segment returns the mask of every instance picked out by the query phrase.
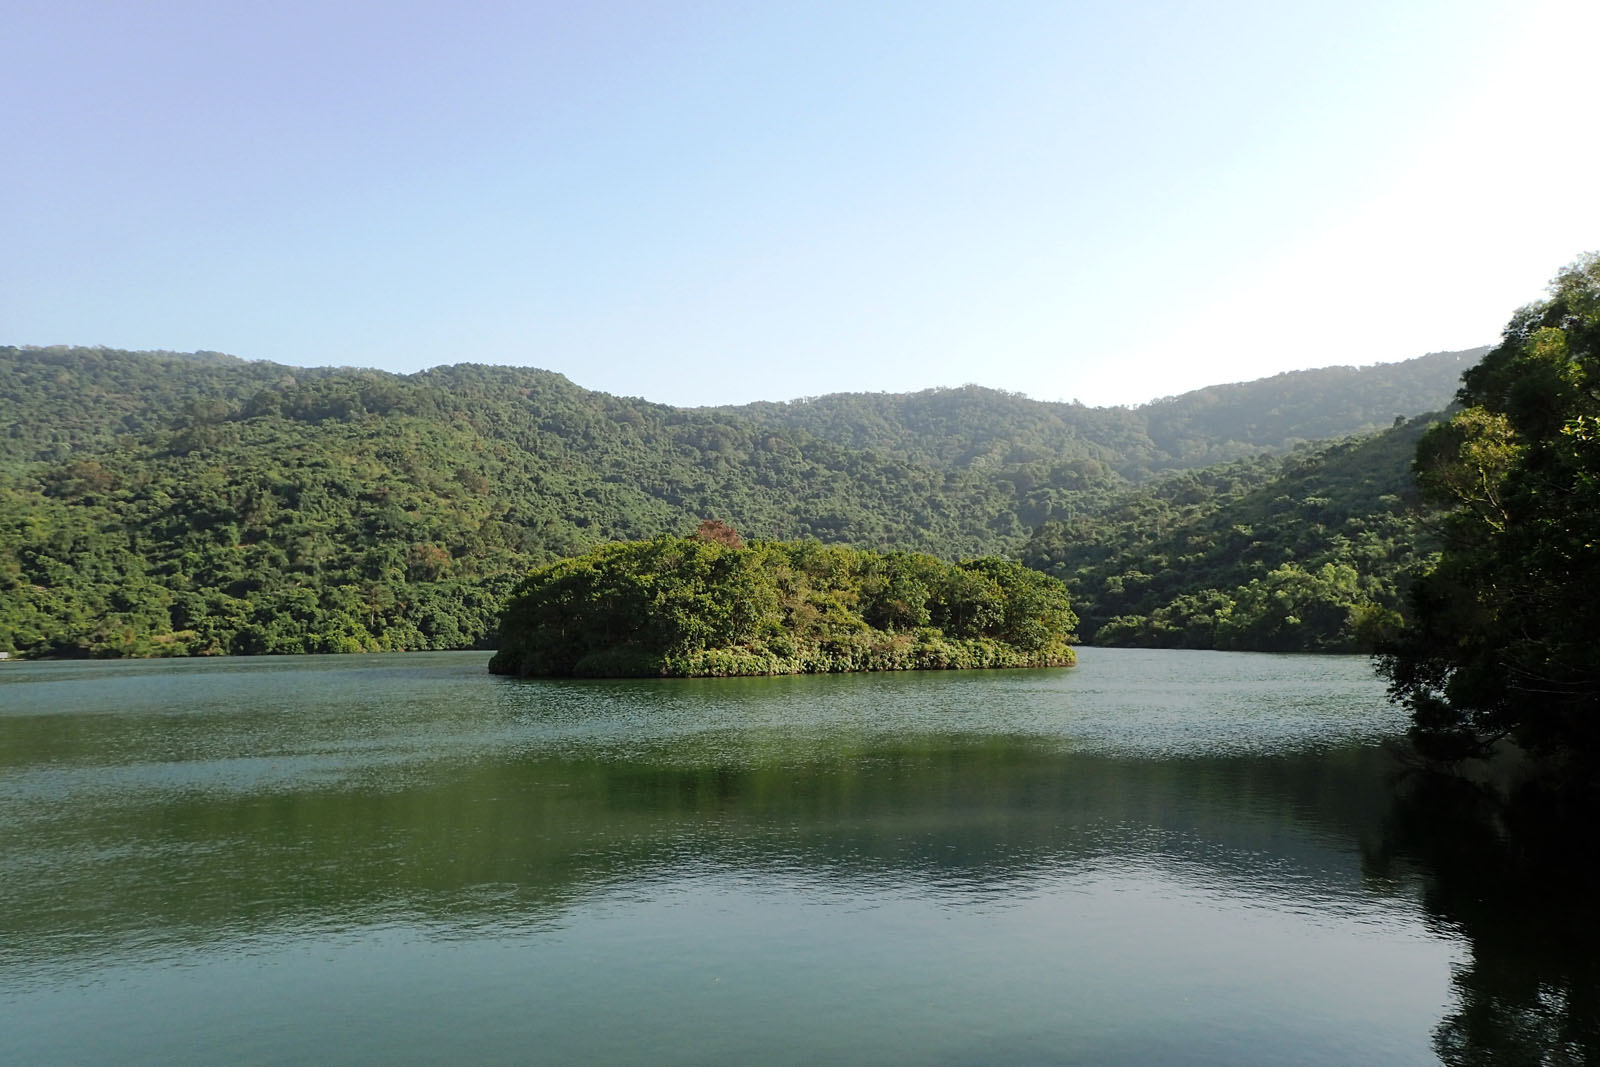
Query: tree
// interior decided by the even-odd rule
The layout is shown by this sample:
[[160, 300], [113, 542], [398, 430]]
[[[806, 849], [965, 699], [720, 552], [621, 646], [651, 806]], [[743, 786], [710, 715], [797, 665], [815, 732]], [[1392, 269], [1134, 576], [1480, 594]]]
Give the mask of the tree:
[[707, 519], [700, 522], [693, 536], [697, 540], [720, 544], [736, 549], [743, 547], [743, 540], [734, 527], [718, 519]]
[[1314, 573], [1289, 563], [1237, 590], [1230, 612], [1217, 628], [1217, 647], [1277, 651], [1338, 649], [1347, 642], [1353, 616], [1362, 604], [1358, 573], [1346, 564], [1326, 563]]
[[1547, 761], [1600, 756], [1600, 515], [1600, 255], [1591, 254], [1570, 265], [1552, 282], [1550, 298], [1517, 311], [1506, 328], [1502, 343], [1463, 376], [1462, 412], [1427, 434], [1419, 444], [1415, 469], [1425, 495], [1445, 507], [1444, 547], [1436, 567], [1413, 586], [1411, 622], [1389, 648], [1382, 665], [1391, 680], [1391, 694], [1412, 709], [1412, 736], [1424, 754], [1451, 761], [1483, 754], [1507, 737]]

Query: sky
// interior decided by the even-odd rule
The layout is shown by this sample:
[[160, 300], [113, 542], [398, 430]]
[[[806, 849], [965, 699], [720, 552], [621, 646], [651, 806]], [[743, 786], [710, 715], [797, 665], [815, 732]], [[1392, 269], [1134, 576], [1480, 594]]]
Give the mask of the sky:
[[298, 365], [374, 366], [403, 373], [460, 361], [546, 367], [590, 388], [680, 405], [780, 400], [844, 391], [904, 391], [975, 383], [1046, 399], [1117, 405], [1312, 366], [1385, 362], [1494, 342], [1507, 318], [1580, 253], [1600, 249], [1592, 48], [1600, 36], [1600, 5], [1588, 0], [1076, 2], [471, 3], [1, 1], [0, 343], [216, 351]]

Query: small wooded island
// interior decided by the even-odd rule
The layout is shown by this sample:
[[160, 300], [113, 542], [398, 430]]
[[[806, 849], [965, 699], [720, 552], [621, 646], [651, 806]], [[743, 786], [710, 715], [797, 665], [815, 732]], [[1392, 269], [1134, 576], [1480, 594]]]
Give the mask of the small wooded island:
[[809, 541], [742, 543], [731, 527], [707, 521], [695, 536], [607, 544], [538, 569], [518, 585], [508, 603], [490, 672], [526, 676], [644, 677], [649, 676], [738, 676], [892, 670], [1072, 666], [1075, 619], [1063, 582], [1014, 562], [989, 557], [953, 564], [920, 553], [867, 551]]

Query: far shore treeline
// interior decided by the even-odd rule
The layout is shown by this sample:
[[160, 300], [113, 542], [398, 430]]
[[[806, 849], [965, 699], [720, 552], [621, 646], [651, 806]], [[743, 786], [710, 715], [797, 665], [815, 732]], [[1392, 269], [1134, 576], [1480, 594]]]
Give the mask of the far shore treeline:
[[967, 386], [912, 394], [849, 394], [735, 408], [683, 409], [584, 390], [556, 374], [524, 368], [454, 365], [406, 376], [351, 368], [296, 368], [214, 354], [0, 347], [0, 651], [23, 657], [171, 656], [493, 648], [509, 591], [534, 569], [612, 542], [687, 535], [706, 516], [722, 516], [749, 538], [925, 553], [947, 561], [992, 556], [1022, 561], [1065, 581], [1087, 643], [1336, 651], [1359, 648], [1360, 628], [1402, 613], [1407, 569], [1430, 550], [1415, 509], [1409, 456], [1427, 420], [1394, 421], [1443, 408], [1478, 352], [1441, 353], [1397, 364], [1304, 371], [1237, 385], [1216, 386], [1134, 408], [1091, 408]]
[[693, 538], [660, 537], [646, 541], [609, 544], [534, 571], [510, 596], [491, 672], [528, 676], [727, 676], [925, 669], [1071, 666], [1075, 619], [1062, 582], [1015, 562], [990, 557], [951, 565], [926, 554], [859, 550], [810, 541], [743, 544], [735, 531], [718, 521], [707, 521]]

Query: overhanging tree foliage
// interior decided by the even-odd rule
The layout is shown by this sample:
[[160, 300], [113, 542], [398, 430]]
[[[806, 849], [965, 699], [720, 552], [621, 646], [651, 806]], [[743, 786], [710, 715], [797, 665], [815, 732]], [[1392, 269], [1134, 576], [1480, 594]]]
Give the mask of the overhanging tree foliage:
[[1424, 754], [1448, 760], [1482, 755], [1504, 737], [1545, 758], [1600, 755], [1600, 417], [1600, 255], [1590, 254], [1562, 271], [1552, 285], [1550, 298], [1520, 310], [1506, 327], [1502, 343], [1465, 375], [1459, 397], [1467, 409], [1423, 437], [1415, 466], [1425, 494], [1449, 510], [1443, 526], [1445, 546], [1436, 568], [1414, 586], [1411, 623], [1383, 661], [1395, 695], [1413, 710], [1413, 737]]

